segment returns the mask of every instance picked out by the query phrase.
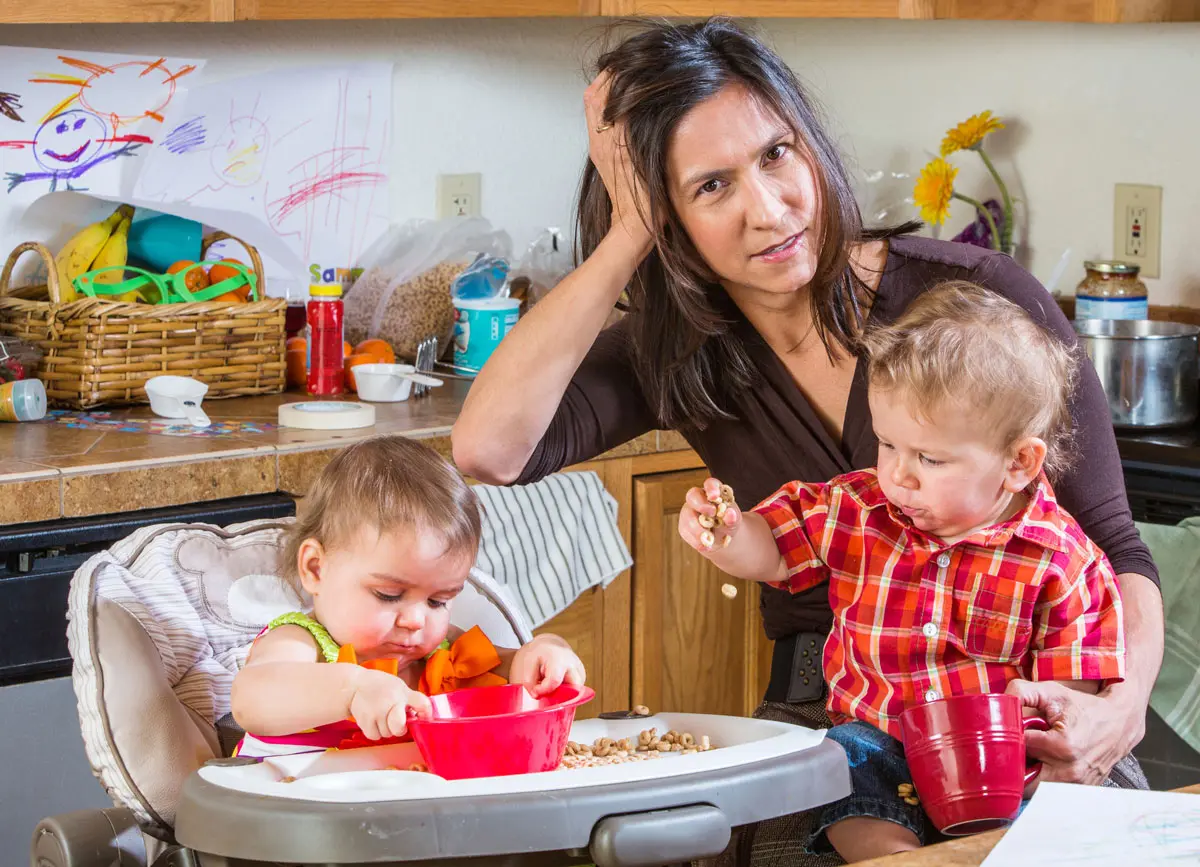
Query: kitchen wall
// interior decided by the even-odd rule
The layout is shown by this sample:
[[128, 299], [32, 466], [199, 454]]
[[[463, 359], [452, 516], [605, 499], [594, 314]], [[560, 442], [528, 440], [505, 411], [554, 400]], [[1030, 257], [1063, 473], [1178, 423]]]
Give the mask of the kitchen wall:
[[[990, 108], [1010, 124], [993, 138], [998, 165], [1026, 203], [1019, 258], [1040, 278], [1047, 279], [1067, 247], [1073, 253], [1058, 290], [1070, 291], [1081, 275], [1083, 258], [1111, 256], [1113, 184], [1120, 181], [1164, 186], [1162, 279], [1150, 281], [1152, 303], [1200, 305], [1200, 245], [1192, 237], [1200, 227], [1199, 114], [1185, 94], [1200, 84], [1200, 25], [1112, 26], [945, 22], [771, 21], [762, 23], [764, 32], [819, 96], [860, 180], [883, 170], [885, 181], [862, 183], [862, 200], [873, 211], [905, 195], [912, 181], [888, 179], [888, 173], [915, 173], [937, 146], [945, 128], [977, 111]], [[483, 172], [483, 212], [523, 247], [540, 226], [567, 226], [586, 145], [580, 98], [585, 85], [584, 59], [604, 35], [603, 24], [578, 20], [542, 21], [427, 21], [210, 25], [83, 26], [4, 26], [0, 39], [5, 44], [209, 57], [208, 74], [224, 76], [288, 65], [388, 58], [396, 63], [395, 109], [398, 134], [392, 170], [391, 205], [394, 218], [434, 215], [435, 176], [441, 172]], [[986, 178], [972, 154], [961, 154], [963, 190], [987, 195]], [[17, 216], [0, 202], [0, 234], [7, 249], [20, 233], [45, 234], [47, 226], [12, 227]], [[956, 230], [971, 215], [956, 202], [949, 230]]]

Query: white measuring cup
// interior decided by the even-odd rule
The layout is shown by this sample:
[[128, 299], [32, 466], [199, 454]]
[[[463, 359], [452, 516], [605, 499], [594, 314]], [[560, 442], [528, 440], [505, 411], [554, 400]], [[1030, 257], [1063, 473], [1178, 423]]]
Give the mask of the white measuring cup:
[[372, 402], [394, 402], [408, 399], [413, 383], [436, 387], [443, 385], [443, 380], [416, 372], [414, 365], [376, 363], [353, 366], [352, 370], [358, 395], [361, 399]]
[[209, 417], [201, 410], [200, 405], [204, 396], [208, 390], [208, 385], [193, 378], [171, 375], [163, 375], [151, 378], [147, 382], [145, 388], [150, 401], [151, 410], [160, 417], [171, 419], [187, 419], [194, 427], [203, 428], [211, 424]]

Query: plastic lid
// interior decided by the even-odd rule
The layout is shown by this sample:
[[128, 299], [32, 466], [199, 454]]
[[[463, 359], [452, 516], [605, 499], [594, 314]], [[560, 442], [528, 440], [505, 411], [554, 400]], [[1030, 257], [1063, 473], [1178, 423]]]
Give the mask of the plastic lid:
[[47, 396], [43, 383], [38, 379], [28, 379], [11, 382], [12, 407], [17, 421], [36, 421], [41, 419], [45, 416], [47, 408]]
[[343, 289], [342, 285], [337, 283], [329, 284], [310, 284], [309, 292], [310, 296], [323, 297], [340, 297], [343, 293]]

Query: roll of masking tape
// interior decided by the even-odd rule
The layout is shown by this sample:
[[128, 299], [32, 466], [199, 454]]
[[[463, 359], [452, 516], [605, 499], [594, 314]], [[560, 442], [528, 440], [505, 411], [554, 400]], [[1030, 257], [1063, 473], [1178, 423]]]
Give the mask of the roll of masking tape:
[[371, 405], [357, 402], [319, 401], [310, 401], [281, 405], [278, 410], [278, 422], [280, 426], [299, 429], [318, 430], [337, 430], [370, 427], [375, 424], [376, 416], [375, 408]]

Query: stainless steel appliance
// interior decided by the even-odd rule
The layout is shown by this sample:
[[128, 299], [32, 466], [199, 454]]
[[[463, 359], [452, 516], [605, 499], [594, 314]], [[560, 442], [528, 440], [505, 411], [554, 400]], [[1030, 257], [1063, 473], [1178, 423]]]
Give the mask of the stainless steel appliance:
[[1077, 320], [1074, 324], [1082, 347], [1095, 367], [1108, 400], [1113, 424], [1118, 427], [1159, 428], [1189, 425], [1196, 421], [1200, 386], [1200, 328], [1189, 324], [1146, 320]]
[[225, 525], [247, 520], [295, 515], [295, 502], [285, 494], [270, 494], [114, 515], [0, 526], [0, 729], [5, 733], [0, 750], [0, 867], [28, 864], [29, 839], [38, 821], [49, 815], [113, 804], [91, 772], [81, 737], [66, 639], [68, 590], [74, 572], [87, 558], [143, 526], [174, 522], [203, 522]]

